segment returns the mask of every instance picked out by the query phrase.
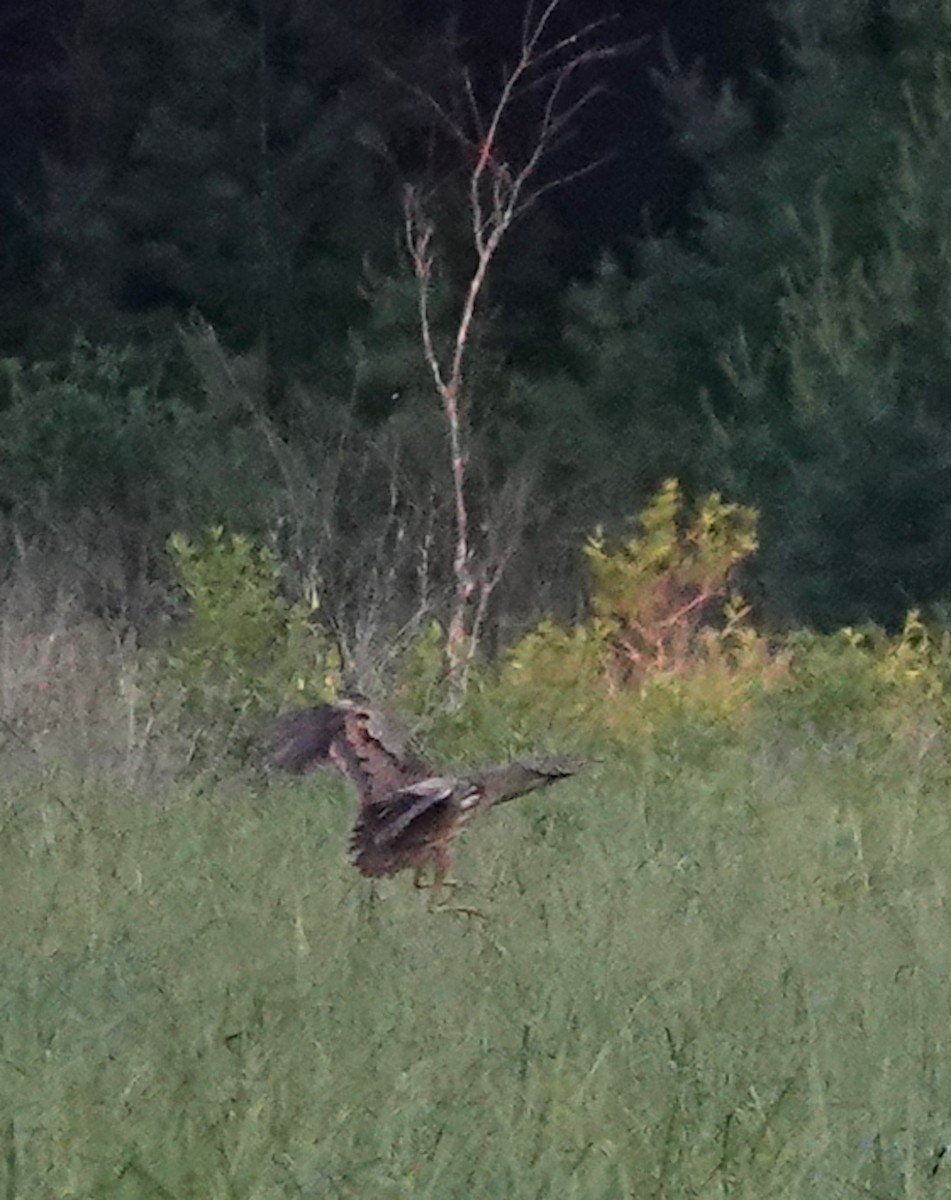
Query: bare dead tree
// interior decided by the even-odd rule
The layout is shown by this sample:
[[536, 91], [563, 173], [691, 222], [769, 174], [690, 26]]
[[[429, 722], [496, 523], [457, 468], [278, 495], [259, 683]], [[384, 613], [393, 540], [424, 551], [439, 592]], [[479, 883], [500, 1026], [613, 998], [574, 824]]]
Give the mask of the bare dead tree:
[[561, 0], [550, 0], [541, 8], [529, 0], [515, 63], [504, 68], [492, 98], [482, 99], [471, 71], [460, 67], [458, 104], [450, 105], [420, 88], [412, 89], [436, 117], [439, 127], [462, 149], [466, 162], [466, 208], [474, 261], [453, 330], [446, 344], [439, 345], [431, 313], [431, 295], [437, 263], [437, 226], [422, 188], [408, 183], [403, 190], [404, 238], [418, 288], [418, 312], [423, 352], [435, 384], [448, 435], [454, 520], [453, 597], [446, 642], [447, 671], [451, 696], [458, 700], [466, 690], [470, 666], [489, 601], [515, 548], [513, 543], [477, 556], [471, 530], [467, 469], [469, 448], [466, 403], [466, 369], [474, 325], [494, 258], [513, 225], [547, 193], [595, 170], [602, 160], [593, 158], [575, 169], [558, 171], [557, 155], [577, 131], [579, 114], [604, 90], [599, 84], [585, 85], [585, 71], [634, 48], [605, 40], [606, 20], [593, 21], [562, 37], [553, 28]]

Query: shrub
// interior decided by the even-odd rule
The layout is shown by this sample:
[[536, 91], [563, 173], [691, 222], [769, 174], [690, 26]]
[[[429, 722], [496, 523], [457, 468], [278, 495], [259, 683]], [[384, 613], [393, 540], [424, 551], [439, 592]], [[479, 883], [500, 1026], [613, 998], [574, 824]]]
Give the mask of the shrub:
[[583, 549], [592, 578], [591, 617], [571, 630], [546, 620], [514, 646], [504, 670], [504, 682], [517, 691], [530, 690], [532, 703], [550, 710], [550, 716], [583, 716], [598, 696], [609, 703], [597, 705], [597, 728], [612, 728], [628, 737], [633, 728], [650, 731], [671, 721], [733, 719], [743, 710], [753, 679], [771, 677], [783, 664], [748, 622], [748, 609], [732, 583], [735, 567], [756, 548], [756, 515], [753, 510], [726, 503], [715, 493], [705, 498], [691, 518], [686, 515], [679, 484], [667, 481], [640, 517], [633, 535], [612, 548], [599, 529]]
[[227, 718], [239, 724], [246, 715], [279, 709], [294, 698], [314, 702], [332, 693], [338, 684], [339, 660], [330, 640], [315, 621], [319, 606], [315, 594], [306, 602], [292, 603], [281, 591], [282, 568], [273, 552], [241, 534], [228, 534], [218, 525], [195, 541], [178, 532], [169, 538], [168, 549], [179, 581], [190, 602], [189, 618], [178, 632], [169, 660], [175, 674], [185, 687], [191, 711], [205, 719]]
[[691, 520], [686, 514], [679, 483], [669, 479], [636, 521], [635, 534], [611, 550], [600, 530], [588, 540], [584, 551], [593, 580], [592, 607], [613, 650], [614, 666], [622, 683], [643, 677], [647, 671], [681, 671], [697, 648], [700, 630], [721, 624], [724, 606], [732, 600], [734, 625], [747, 614], [736, 602], [732, 581], [734, 567], [756, 549], [756, 511], [724, 502], [717, 492], [707, 496]]
[[822, 741], [861, 729], [873, 737], [908, 734], [917, 739], [935, 717], [947, 696], [948, 634], [931, 632], [914, 609], [907, 615], [902, 632], [894, 638], [877, 626], [847, 627], [828, 635], [799, 630], [786, 640], [788, 670], [780, 684], [759, 708], [765, 731], [805, 729]]
[[148, 505], [156, 490], [165, 431], [156, 417], [157, 407], [134, 351], [92, 346], [78, 338], [69, 356], [60, 362], [27, 364], [13, 358], [0, 361], [0, 383], [5, 394], [0, 410], [0, 451], [4, 460], [0, 496], [7, 507], [35, 504], [39, 498], [66, 509], [114, 507], [140, 517], [149, 516]]

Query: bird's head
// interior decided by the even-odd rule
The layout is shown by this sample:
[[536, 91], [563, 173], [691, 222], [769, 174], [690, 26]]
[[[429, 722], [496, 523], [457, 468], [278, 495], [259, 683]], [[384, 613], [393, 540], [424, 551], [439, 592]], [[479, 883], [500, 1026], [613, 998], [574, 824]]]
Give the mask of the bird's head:
[[549, 757], [518, 760], [506, 765], [488, 769], [480, 775], [479, 780], [490, 803], [498, 803], [550, 785], [574, 775], [586, 765], [586, 761], [562, 757]]

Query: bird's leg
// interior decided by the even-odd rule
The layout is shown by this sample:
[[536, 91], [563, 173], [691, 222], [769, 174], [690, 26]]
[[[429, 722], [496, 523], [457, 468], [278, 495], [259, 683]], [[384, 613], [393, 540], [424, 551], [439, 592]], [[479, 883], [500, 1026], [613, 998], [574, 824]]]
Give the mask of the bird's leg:
[[430, 881], [425, 878], [425, 867], [416, 869], [413, 880], [413, 886], [420, 890], [438, 890], [444, 888], [453, 888], [459, 886], [458, 881], [450, 878], [440, 878], [436, 873]]
[[485, 914], [473, 907], [449, 904], [446, 900], [440, 899], [443, 890], [458, 887], [458, 881], [449, 878], [447, 874], [450, 864], [450, 855], [447, 847], [439, 847], [436, 851], [434, 857], [434, 877], [431, 885], [432, 891], [428, 908], [431, 913], [452, 913], [485, 918]]
[[436, 893], [434, 892], [428, 906], [428, 911], [432, 914], [456, 914], [477, 917], [487, 920], [487, 915], [479, 909], [471, 906], [452, 904], [446, 901], [435, 901]]
[[426, 880], [425, 875], [427, 864], [416, 868], [413, 881], [414, 887], [420, 890], [432, 889], [434, 892], [459, 886], [458, 881], [449, 877], [448, 872], [450, 865], [450, 854], [447, 848], [441, 846], [434, 849], [432, 853], [432, 863], [433, 875], [431, 880]]

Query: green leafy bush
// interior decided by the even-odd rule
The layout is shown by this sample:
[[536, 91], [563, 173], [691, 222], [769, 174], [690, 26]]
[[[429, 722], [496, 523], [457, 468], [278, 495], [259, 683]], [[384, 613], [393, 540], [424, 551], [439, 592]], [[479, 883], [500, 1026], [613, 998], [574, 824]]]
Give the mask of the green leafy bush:
[[196, 541], [178, 532], [169, 537], [168, 550], [178, 579], [190, 603], [189, 617], [179, 632], [170, 659], [172, 669], [185, 688], [192, 711], [207, 719], [227, 717], [239, 720], [246, 714], [278, 709], [296, 698], [310, 703], [333, 693], [338, 682], [339, 660], [331, 642], [314, 620], [319, 607], [316, 594], [307, 602], [292, 603], [281, 591], [282, 568], [273, 552], [241, 534], [228, 534], [218, 525]]
[[604, 692], [605, 682], [609, 675], [611, 654], [605, 624], [600, 618], [594, 618], [588, 622], [567, 628], [550, 619], [544, 620], [513, 647], [508, 656], [502, 674], [503, 685], [522, 697], [541, 714], [553, 719], [584, 716], [591, 706], [592, 698]]
[[147, 517], [159, 475], [163, 444], [167, 431], [156, 415], [158, 408], [135, 351], [92, 346], [80, 338], [63, 361], [26, 364], [16, 359], [0, 360], [0, 454], [2, 458], [0, 496], [7, 506], [35, 504], [40, 498], [67, 509], [110, 506], [135, 515]]
[[869, 625], [859, 629], [847, 627], [828, 635], [799, 630], [786, 640], [789, 670], [762, 710], [764, 716], [787, 729], [808, 727], [821, 738], [860, 726], [875, 734], [919, 733], [924, 713], [934, 713], [948, 695], [949, 634], [931, 632], [917, 610], [908, 613], [902, 632], [894, 638], [877, 626]]
[[948, 693], [948, 665], [951, 660], [951, 635], [946, 628], [935, 633], [923, 620], [920, 610], [914, 609], [907, 613], [901, 635], [885, 641], [885, 649], [878, 664], [878, 672], [883, 679], [901, 693], [913, 692], [930, 700], [945, 699]]
[[[682, 670], [696, 650], [700, 631], [720, 623], [725, 605], [733, 598], [732, 571], [757, 548], [755, 510], [724, 502], [717, 492], [706, 497], [692, 518], [687, 516], [678, 481], [668, 480], [637, 519], [634, 535], [611, 549], [600, 530], [587, 541], [584, 551], [593, 580], [592, 607], [613, 650], [614, 666], [622, 683], [641, 677], [648, 671]], [[734, 603], [734, 625], [746, 614]]]
[[439, 621], [433, 620], [422, 627], [399, 651], [395, 658], [395, 700], [403, 711], [421, 716], [431, 713], [442, 694], [442, 685], [445, 675], [445, 630]]
[[507, 686], [531, 694], [532, 702], [561, 715], [579, 716], [596, 704], [599, 729], [610, 725], [627, 734], [633, 728], [643, 731], [687, 718], [699, 721], [732, 719], [742, 712], [753, 680], [771, 677], [783, 664], [748, 622], [748, 609], [733, 584], [734, 567], [756, 549], [756, 515], [753, 510], [724, 502], [718, 494], [710, 494], [690, 517], [686, 512], [679, 484], [667, 481], [636, 522], [632, 536], [612, 547], [600, 530], [587, 541], [584, 552], [592, 578], [591, 617], [571, 630], [546, 620], [513, 647], [503, 675]]

